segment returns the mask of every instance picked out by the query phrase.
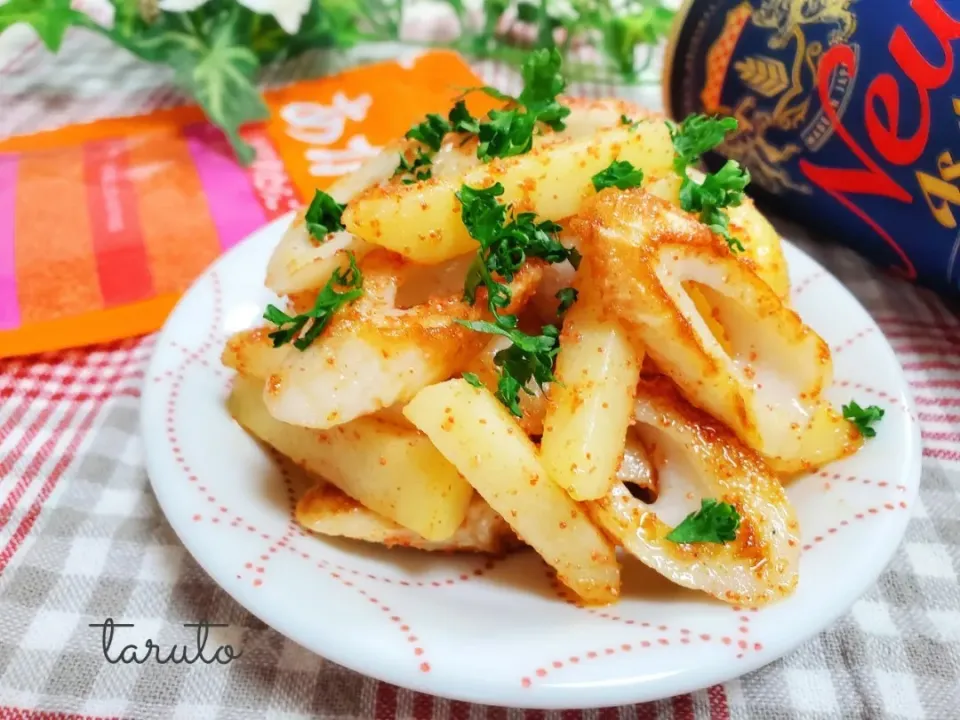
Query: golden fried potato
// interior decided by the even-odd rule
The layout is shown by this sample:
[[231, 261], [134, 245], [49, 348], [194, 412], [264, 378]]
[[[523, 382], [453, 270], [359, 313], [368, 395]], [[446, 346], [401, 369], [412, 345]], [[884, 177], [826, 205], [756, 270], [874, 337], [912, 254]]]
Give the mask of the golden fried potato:
[[305, 528], [322, 535], [344, 537], [394, 547], [407, 547], [431, 551], [468, 552], [499, 554], [521, 547], [521, 543], [505, 521], [498, 515], [477, 495], [473, 496], [462, 524], [451, 537], [438, 541], [430, 541], [365, 507], [330, 483], [321, 481], [299, 500], [295, 512], [297, 522]]
[[[485, 344], [488, 338], [461, 325], [455, 321], [488, 318], [484, 289], [473, 306], [465, 303], [459, 290], [454, 296], [434, 298], [414, 307], [399, 309], [393, 304], [406, 264], [398, 257], [380, 250], [362, 262], [364, 295], [352, 305], [339, 309], [322, 335], [303, 351], [293, 351], [286, 355], [282, 366], [268, 377], [264, 390], [264, 401], [271, 414], [280, 421], [324, 430], [409, 399], [422, 388], [458, 373]], [[540, 275], [539, 262], [529, 262], [512, 281], [513, 302], [506, 312], [516, 312], [532, 294]]]
[[292, 348], [288, 346], [274, 347], [273, 342], [268, 336], [275, 328], [263, 326], [237, 332], [229, 337], [220, 358], [223, 365], [236, 371], [241, 375], [263, 381], [278, 369]]
[[286, 424], [274, 419], [267, 410], [262, 399], [262, 383], [241, 377], [236, 382], [228, 401], [228, 409], [237, 422], [255, 436], [310, 472], [327, 480], [369, 509], [431, 541], [441, 541], [450, 538], [464, 522], [473, 493], [472, 488], [422, 433], [376, 418], [362, 418], [328, 431], [318, 431]]
[[619, 568], [613, 547], [579, 507], [544, 471], [534, 446], [507, 411], [488, 390], [471, 386], [465, 380], [451, 380], [423, 389], [404, 409], [405, 415], [432, 440], [443, 455], [457, 467], [489, 505], [507, 521], [521, 539], [534, 548], [546, 562], [556, 569], [558, 578], [580, 597], [589, 602], [606, 603], [617, 599], [620, 587]]
[[371, 187], [352, 201], [344, 212], [343, 221], [348, 231], [371, 243], [387, 248], [417, 262], [436, 263], [476, 249], [478, 244], [470, 236], [460, 217], [460, 204], [455, 195], [464, 184], [474, 188], [487, 187], [499, 181], [505, 189], [501, 202], [515, 205], [516, 211], [535, 211], [540, 219], [557, 221], [577, 213], [583, 199], [593, 194], [592, 176], [605, 169], [615, 160], [628, 161], [650, 175], [664, 174], [672, 167], [673, 147], [666, 124], [656, 121], [642, 122], [635, 130], [624, 126], [602, 129], [590, 137], [567, 139], [546, 134], [529, 153], [490, 161], [456, 178], [434, 178], [405, 186]]

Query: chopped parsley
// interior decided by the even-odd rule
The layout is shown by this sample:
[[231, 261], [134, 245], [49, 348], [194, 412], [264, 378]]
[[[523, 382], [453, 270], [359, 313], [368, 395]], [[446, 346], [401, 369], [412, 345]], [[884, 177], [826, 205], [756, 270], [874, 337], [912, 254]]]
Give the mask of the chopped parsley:
[[[362, 296], [362, 274], [356, 263], [355, 255], [349, 252], [349, 267], [345, 273], [338, 268], [319, 293], [312, 309], [304, 313], [291, 317], [272, 304], [268, 305], [262, 317], [277, 326], [277, 330], [269, 334], [269, 338], [273, 340], [274, 347], [279, 347], [291, 341], [297, 349], [303, 351], [321, 334], [336, 311]], [[344, 288], [345, 292], [338, 291], [335, 286]], [[302, 332], [309, 322], [309, 328]]]
[[441, 147], [443, 139], [447, 133], [451, 132], [451, 126], [448, 120], [437, 114], [428, 114], [425, 121], [413, 126], [405, 135], [406, 138], [416, 140], [422, 143], [428, 147], [434, 152], [439, 151]]
[[732, 505], [712, 499], [703, 498], [701, 502], [701, 508], [695, 512], [690, 514], [666, 536], [667, 540], [676, 543], [714, 543], [721, 544], [735, 540], [740, 523], [740, 517], [737, 511]]
[[605, 188], [614, 187], [623, 190], [640, 186], [644, 178], [642, 170], [633, 166], [630, 162], [614, 160], [606, 169], [596, 174], [592, 178], [593, 186], [598, 192]]
[[480, 123], [478, 119], [472, 116], [467, 108], [464, 100], [459, 100], [450, 111], [448, 115], [448, 120], [452, 128], [452, 132], [462, 132], [476, 134], [479, 132]]
[[480, 159], [486, 161], [496, 157], [508, 157], [526, 153], [532, 148], [534, 127], [536, 120], [535, 116], [515, 110], [490, 110], [489, 119], [480, 123], [478, 136], [479, 142], [477, 153]]
[[570, 287], [559, 290], [554, 297], [560, 301], [558, 307], [557, 314], [562, 317], [572, 306], [578, 300], [578, 292], [575, 288]]
[[718, 146], [727, 134], [737, 128], [737, 122], [733, 117], [717, 118], [691, 114], [681, 125], [669, 124], [670, 133], [675, 152], [674, 169], [682, 178], [680, 197], [681, 207], [688, 212], [699, 213], [699, 219], [716, 234], [722, 236], [732, 251], [741, 252], [745, 250], [740, 241], [729, 233], [729, 218], [721, 208], [740, 205], [744, 198], [744, 190], [750, 179], [749, 172], [733, 160], [729, 160], [718, 172], [707, 174], [702, 183], [697, 183], [687, 175], [687, 168], [697, 162], [700, 156]]
[[520, 390], [532, 394], [527, 385], [533, 379], [542, 389], [544, 384], [554, 380], [553, 368], [559, 349], [559, 329], [552, 325], [544, 326], [541, 330], [542, 335], [532, 336], [516, 329], [516, 316], [497, 316], [497, 322], [479, 321], [458, 321], [465, 326], [477, 332], [500, 335], [509, 339], [512, 344], [496, 353], [493, 361], [501, 369], [495, 396], [517, 417], [523, 417], [519, 402]]
[[864, 437], [871, 438], [876, 436], [876, 430], [871, 426], [882, 419], [885, 413], [884, 409], [874, 405], [863, 408], [852, 399], [849, 404], [842, 406], [843, 417], [853, 423]]
[[630, 130], [634, 130], [640, 125], [640, 121], [635, 121], [630, 118], [625, 114], [621, 114], [620, 119], [620, 123], [621, 125], [629, 127]]
[[668, 122], [671, 138], [675, 149], [674, 168], [678, 175], [685, 176], [687, 166], [696, 164], [702, 154], [712, 150], [721, 143], [726, 135], [737, 128], [737, 120], [731, 117], [720, 118], [707, 116], [700, 114], [689, 115], [680, 126]]
[[508, 157], [528, 152], [532, 147], [535, 128], [538, 121], [556, 130], [565, 129], [564, 119], [570, 114], [570, 109], [562, 105], [557, 99], [565, 87], [565, 81], [560, 71], [562, 60], [558, 49], [538, 49], [529, 54], [522, 67], [524, 87], [519, 96], [512, 97], [489, 87], [479, 88], [496, 99], [511, 101], [506, 109], [490, 111], [489, 119], [479, 121], [478, 135], [479, 141], [477, 154], [480, 159], [485, 161], [495, 157]]
[[432, 175], [432, 158], [430, 154], [424, 153], [421, 148], [417, 148], [417, 153], [415, 159], [411, 163], [402, 153], [399, 165], [393, 175], [405, 175], [413, 177], [405, 177], [401, 180], [403, 184], [411, 184], [417, 181], [429, 179]]
[[518, 329], [517, 316], [500, 314], [511, 302], [511, 290], [497, 278], [510, 282], [529, 258], [540, 258], [552, 263], [570, 261], [576, 268], [580, 264], [580, 254], [574, 249], [563, 246], [556, 237], [561, 227], [550, 221], [538, 221], [533, 213], [513, 214], [511, 206], [501, 204], [498, 199], [504, 192], [503, 186], [497, 183], [487, 188], [474, 188], [464, 185], [456, 195], [461, 203], [461, 219], [470, 234], [480, 245], [476, 258], [468, 271], [464, 288], [464, 298], [471, 303], [475, 303], [477, 289], [482, 286], [487, 289], [487, 304], [494, 321], [457, 321], [473, 331], [505, 336], [513, 344], [495, 354], [494, 361], [499, 370], [497, 397], [514, 415], [520, 417], [519, 394], [521, 390], [530, 393], [528, 383], [532, 380], [541, 386], [554, 380], [553, 369], [559, 346], [559, 330], [553, 325], [543, 326], [540, 335], [529, 335]]
[[488, 288], [488, 303], [493, 314], [510, 304], [509, 288], [493, 279], [493, 275], [500, 275], [509, 283], [528, 258], [540, 258], [554, 264], [569, 260], [575, 268], [579, 266], [580, 254], [575, 248], [567, 248], [558, 241], [557, 234], [562, 227], [551, 221], [536, 222], [535, 213], [520, 213], [507, 220], [512, 210], [511, 206], [500, 204], [497, 199], [505, 190], [500, 183], [481, 189], [462, 186], [456, 197], [461, 201], [461, 218], [470, 235], [481, 245], [478, 254], [468, 271], [465, 283], [465, 300], [474, 302], [476, 290], [481, 284]]
[[483, 388], [484, 386], [482, 382], [478, 376], [474, 373], [470, 372], [464, 372], [461, 377], [469, 384], [477, 388]]
[[729, 233], [729, 218], [721, 208], [740, 205], [744, 197], [744, 190], [750, 179], [749, 173], [733, 160], [729, 160], [717, 173], [707, 174], [702, 183], [698, 184], [687, 178], [682, 183], [680, 193], [681, 207], [685, 210], [699, 213], [701, 222], [707, 225], [712, 231], [725, 239], [732, 251], [744, 252], [744, 248], [740, 241]]
[[321, 190], [317, 190], [305, 214], [305, 221], [308, 231], [315, 241], [322, 242], [328, 234], [344, 229], [341, 219], [345, 206], [336, 202], [331, 196]]

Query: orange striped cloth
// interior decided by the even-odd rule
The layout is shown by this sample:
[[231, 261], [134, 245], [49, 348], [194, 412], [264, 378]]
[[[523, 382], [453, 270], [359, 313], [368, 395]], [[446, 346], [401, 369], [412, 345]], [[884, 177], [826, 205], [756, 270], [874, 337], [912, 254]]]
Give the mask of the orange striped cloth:
[[352, 170], [429, 112], [446, 112], [455, 96], [480, 81], [458, 55], [444, 51], [423, 53], [407, 62], [389, 62], [359, 68], [336, 76], [301, 82], [266, 94], [271, 120], [244, 128], [243, 137], [257, 149], [257, 160], [246, 169], [236, 162], [222, 134], [193, 106], [137, 117], [107, 120], [0, 141], [0, 357], [71, 347], [147, 333], [159, 328], [180, 294], [211, 261], [266, 222], [301, 205], [336, 176]]

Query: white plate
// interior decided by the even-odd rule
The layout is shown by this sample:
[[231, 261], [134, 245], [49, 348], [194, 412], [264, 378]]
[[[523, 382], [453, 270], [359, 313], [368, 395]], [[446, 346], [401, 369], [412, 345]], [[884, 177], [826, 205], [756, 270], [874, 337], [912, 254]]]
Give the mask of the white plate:
[[859, 454], [791, 484], [788, 492], [798, 512], [805, 544], [797, 592], [790, 599], [760, 611], [732, 608], [699, 594], [674, 587], [635, 561], [625, 561], [623, 601], [605, 610], [580, 609], [559, 599], [540, 560], [529, 551], [499, 561], [376, 548], [353, 542], [317, 539], [299, 532], [291, 519], [291, 501], [298, 489], [298, 474], [269, 454], [231, 420], [224, 406], [231, 375], [218, 363], [223, 340], [229, 333], [258, 324], [266, 303], [276, 300], [262, 285], [266, 261], [290, 219], [286, 216], [261, 229], [210, 267], [177, 305], [158, 339], [142, 397], [142, 428], [150, 477], [163, 511], [190, 553], [221, 586], [259, 618], [298, 643], [337, 663], [397, 685], [458, 700], [530, 708], [587, 708], [647, 701], [694, 690], [747, 673], [784, 655], [834, 621], [874, 582], [901, 540], [920, 477], [920, 436], [912, 401], [895, 355], [869, 315], [834, 278], [793, 245], [786, 244], [796, 310], [833, 348], [836, 381], [828, 394], [835, 403], [881, 404], [887, 411], [875, 437]]

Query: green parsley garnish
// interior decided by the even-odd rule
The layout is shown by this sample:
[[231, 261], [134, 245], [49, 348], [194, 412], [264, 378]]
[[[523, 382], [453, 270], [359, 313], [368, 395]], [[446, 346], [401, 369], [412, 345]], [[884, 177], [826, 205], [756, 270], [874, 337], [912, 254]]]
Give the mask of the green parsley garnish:
[[505, 336], [512, 344], [495, 355], [494, 361], [500, 371], [496, 396], [516, 416], [520, 417], [519, 394], [521, 390], [532, 393], [527, 387], [531, 379], [541, 386], [554, 380], [553, 368], [559, 348], [558, 342], [559, 330], [551, 325], [543, 326], [540, 335], [531, 336], [518, 329], [516, 316], [499, 314], [511, 302], [510, 288], [495, 276], [510, 282], [528, 258], [541, 258], [552, 263], [568, 261], [578, 268], [581, 258], [577, 251], [562, 245], [557, 238], [561, 226], [549, 221], [537, 222], [534, 213], [513, 214], [511, 206], [500, 204], [497, 199], [505, 192], [503, 186], [497, 183], [487, 188], [473, 188], [463, 185], [457, 195], [461, 203], [461, 218], [469, 233], [480, 245], [477, 256], [467, 273], [464, 290], [465, 299], [471, 303], [475, 302], [477, 289], [482, 285], [487, 289], [487, 304], [494, 321], [457, 321], [474, 331]]
[[[277, 326], [277, 330], [269, 334], [275, 348], [292, 341], [297, 349], [303, 351], [321, 334], [337, 310], [362, 296], [362, 274], [356, 263], [354, 254], [349, 252], [349, 267], [344, 274], [338, 268], [318, 295], [313, 308], [305, 313], [291, 317], [272, 304], [268, 305], [262, 317]], [[309, 328], [301, 334], [301, 330], [312, 320]], [[336, 291], [335, 286], [345, 288], [346, 292]]]
[[717, 118], [700, 115], [691, 115], [679, 126], [669, 122], [670, 135], [675, 149], [674, 169], [682, 178], [680, 193], [681, 208], [689, 212], [699, 213], [699, 219], [715, 233], [723, 237], [732, 251], [741, 252], [745, 250], [740, 241], [729, 233], [729, 218], [721, 208], [740, 205], [744, 197], [744, 190], [750, 179], [750, 173], [735, 161], [730, 159], [718, 172], [706, 175], [703, 182], [699, 184], [688, 176], [687, 168], [698, 161], [700, 155], [713, 149], [722, 142], [726, 134], [737, 128], [737, 121], [731, 117]]
[[518, 110], [490, 110], [489, 119], [480, 123], [478, 136], [479, 140], [477, 154], [480, 159], [486, 161], [496, 157], [509, 157], [526, 153], [532, 148], [534, 127], [537, 117]]
[[578, 292], [575, 288], [570, 287], [559, 290], [554, 297], [560, 301], [557, 312], [559, 316], [563, 316], [578, 299]]
[[597, 192], [610, 187], [625, 189], [637, 187], [642, 183], [644, 177], [642, 170], [633, 166], [630, 162], [615, 160], [604, 170], [592, 176], [592, 182]]
[[561, 71], [562, 61], [561, 55], [556, 48], [536, 50], [530, 54], [523, 64], [521, 72], [524, 83], [524, 88], [517, 100], [522, 105], [531, 113], [535, 115], [538, 121], [543, 122], [555, 130], [563, 130], [565, 126], [564, 120], [571, 112], [569, 108], [560, 104], [557, 98], [564, 91], [566, 83]]
[[462, 373], [462, 378], [469, 384], [477, 388], [483, 388], [484, 386], [482, 382], [478, 376], [475, 373], [467, 372]]
[[743, 252], [744, 248], [740, 241], [729, 233], [729, 217], [720, 208], [740, 205], [744, 197], [744, 190], [750, 179], [749, 173], [734, 160], [730, 160], [716, 173], [707, 174], [700, 185], [686, 177], [681, 186], [680, 195], [681, 207], [687, 211], [700, 213], [700, 220], [715, 233], [723, 237], [733, 251]]
[[432, 166], [432, 158], [430, 154], [423, 152], [421, 148], [417, 148], [417, 155], [413, 162], [408, 161], [405, 155], [401, 154], [400, 162], [394, 173], [395, 176], [401, 174], [412, 175], [412, 178], [406, 177], [402, 179], [402, 184], [411, 184], [414, 182], [429, 179], [432, 175], [431, 164]]
[[320, 190], [316, 190], [313, 198], [305, 214], [305, 221], [309, 234], [318, 242], [322, 242], [328, 234], [344, 229], [341, 219], [345, 206], [338, 203], [328, 194]]
[[520, 95], [515, 98], [488, 87], [479, 88], [496, 99], [512, 101], [512, 106], [507, 109], [490, 111], [488, 120], [479, 121], [479, 134], [478, 157], [485, 161], [495, 157], [508, 157], [528, 152], [532, 147], [534, 130], [537, 122], [541, 122], [558, 131], [565, 128], [564, 118], [570, 113], [570, 109], [560, 104], [557, 98], [565, 89], [565, 81], [560, 71], [562, 60], [558, 49], [538, 49], [529, 54], [522, 67], [524, 87]]
[[475, 134], [479, 132], [480, 121], [476, 118], [472, 116], [467, 108], [464, 100], [459, 100], [450, 111], [448, 115], [448, 120], [452, 127], [452, 132], [462, 132]]
[[740, 517], [737, 511], [732, 505], [712, 499], [703, 498], [701, 502], [701, 508], [697, 511], [690, 514], [666, 536], [667, 540], [676, 543], [715, 543], [722, 544], [734, 540], [740, 523]]
[[428, 114], [425, 121], [414, 126], [406, 133], [405, 137], [409, 139], [417, 140], [425, 145], [435, 152], [439, 150], [442, 144], [443, 139], [447, 133], [451, 132], [451, 125], [446, 119], [437, 114]]
[[700, 114], [694, 114], [687, 117], [679, 126], [673, 123], [668, 123], [671, 138], [675, 149], [674, 168], [678, 175], [685, 176], [687, 167], [697, 163], [701, 155], [712, 150], [721, 143], [726, 135], [737, 128], [736, 118], [728, 117], [720, 118], [707, 116]]
[[501, 370], [495, 395], [516, 417], [523, 417], [519, 402], [520, 390], [533, 394], [527, 387], [532, 378], [543, 390], [543, 385], [554, 380], [553, 368], [559, 349], [559, 329], [551, 325], [544, 326], [538, 336], [528, 335], [516, 328], [516, 316], [497, 316], [497, 322], [479, 321], [457, 321], [476, 332], [500, 335], [508, 338], [513, 344], [495, 354], [494, 362]]
[[640, 125], [640, 121], [634, 121], [623, 113], [620, 117], [620, 124], [629, 127], [629, 129], [634, 130]]
[[882, 419], [885, 413], [884, 409], [874, 405], [863, 408], [854, 401], [852, 399], [849, 404], [842, 406], [843, 417], [853, 423], [864, 437], [871, 438], [876, 436], [876, 431], [871, 425]]
[[478, 255], [468, 271], [465, 283], [465, 299], [470, 303], [474, 302], [476, 289], [482, 284], [488, 288], [488, 305], [494, 314], [509, 304], [511, 297], [507, 287], [492, 278], [497, 273], [509, 283], [528, 258], [541, 258], [551, 263], [559, 263], [568, 260], [575, 268], [579, 266], [580, 254], [575, 248], [565, 248], [556, 237], [561, 227], [550, 221], [536, 222], [535, 213], [520, 213], [507, 223], [512, 208], [496, 201], [505, 191], [499, 182], [490, 187], [479, 189], [463, 185], [457, 195], [461, 203], [461, 218], [470, 235], [480, 243]]

